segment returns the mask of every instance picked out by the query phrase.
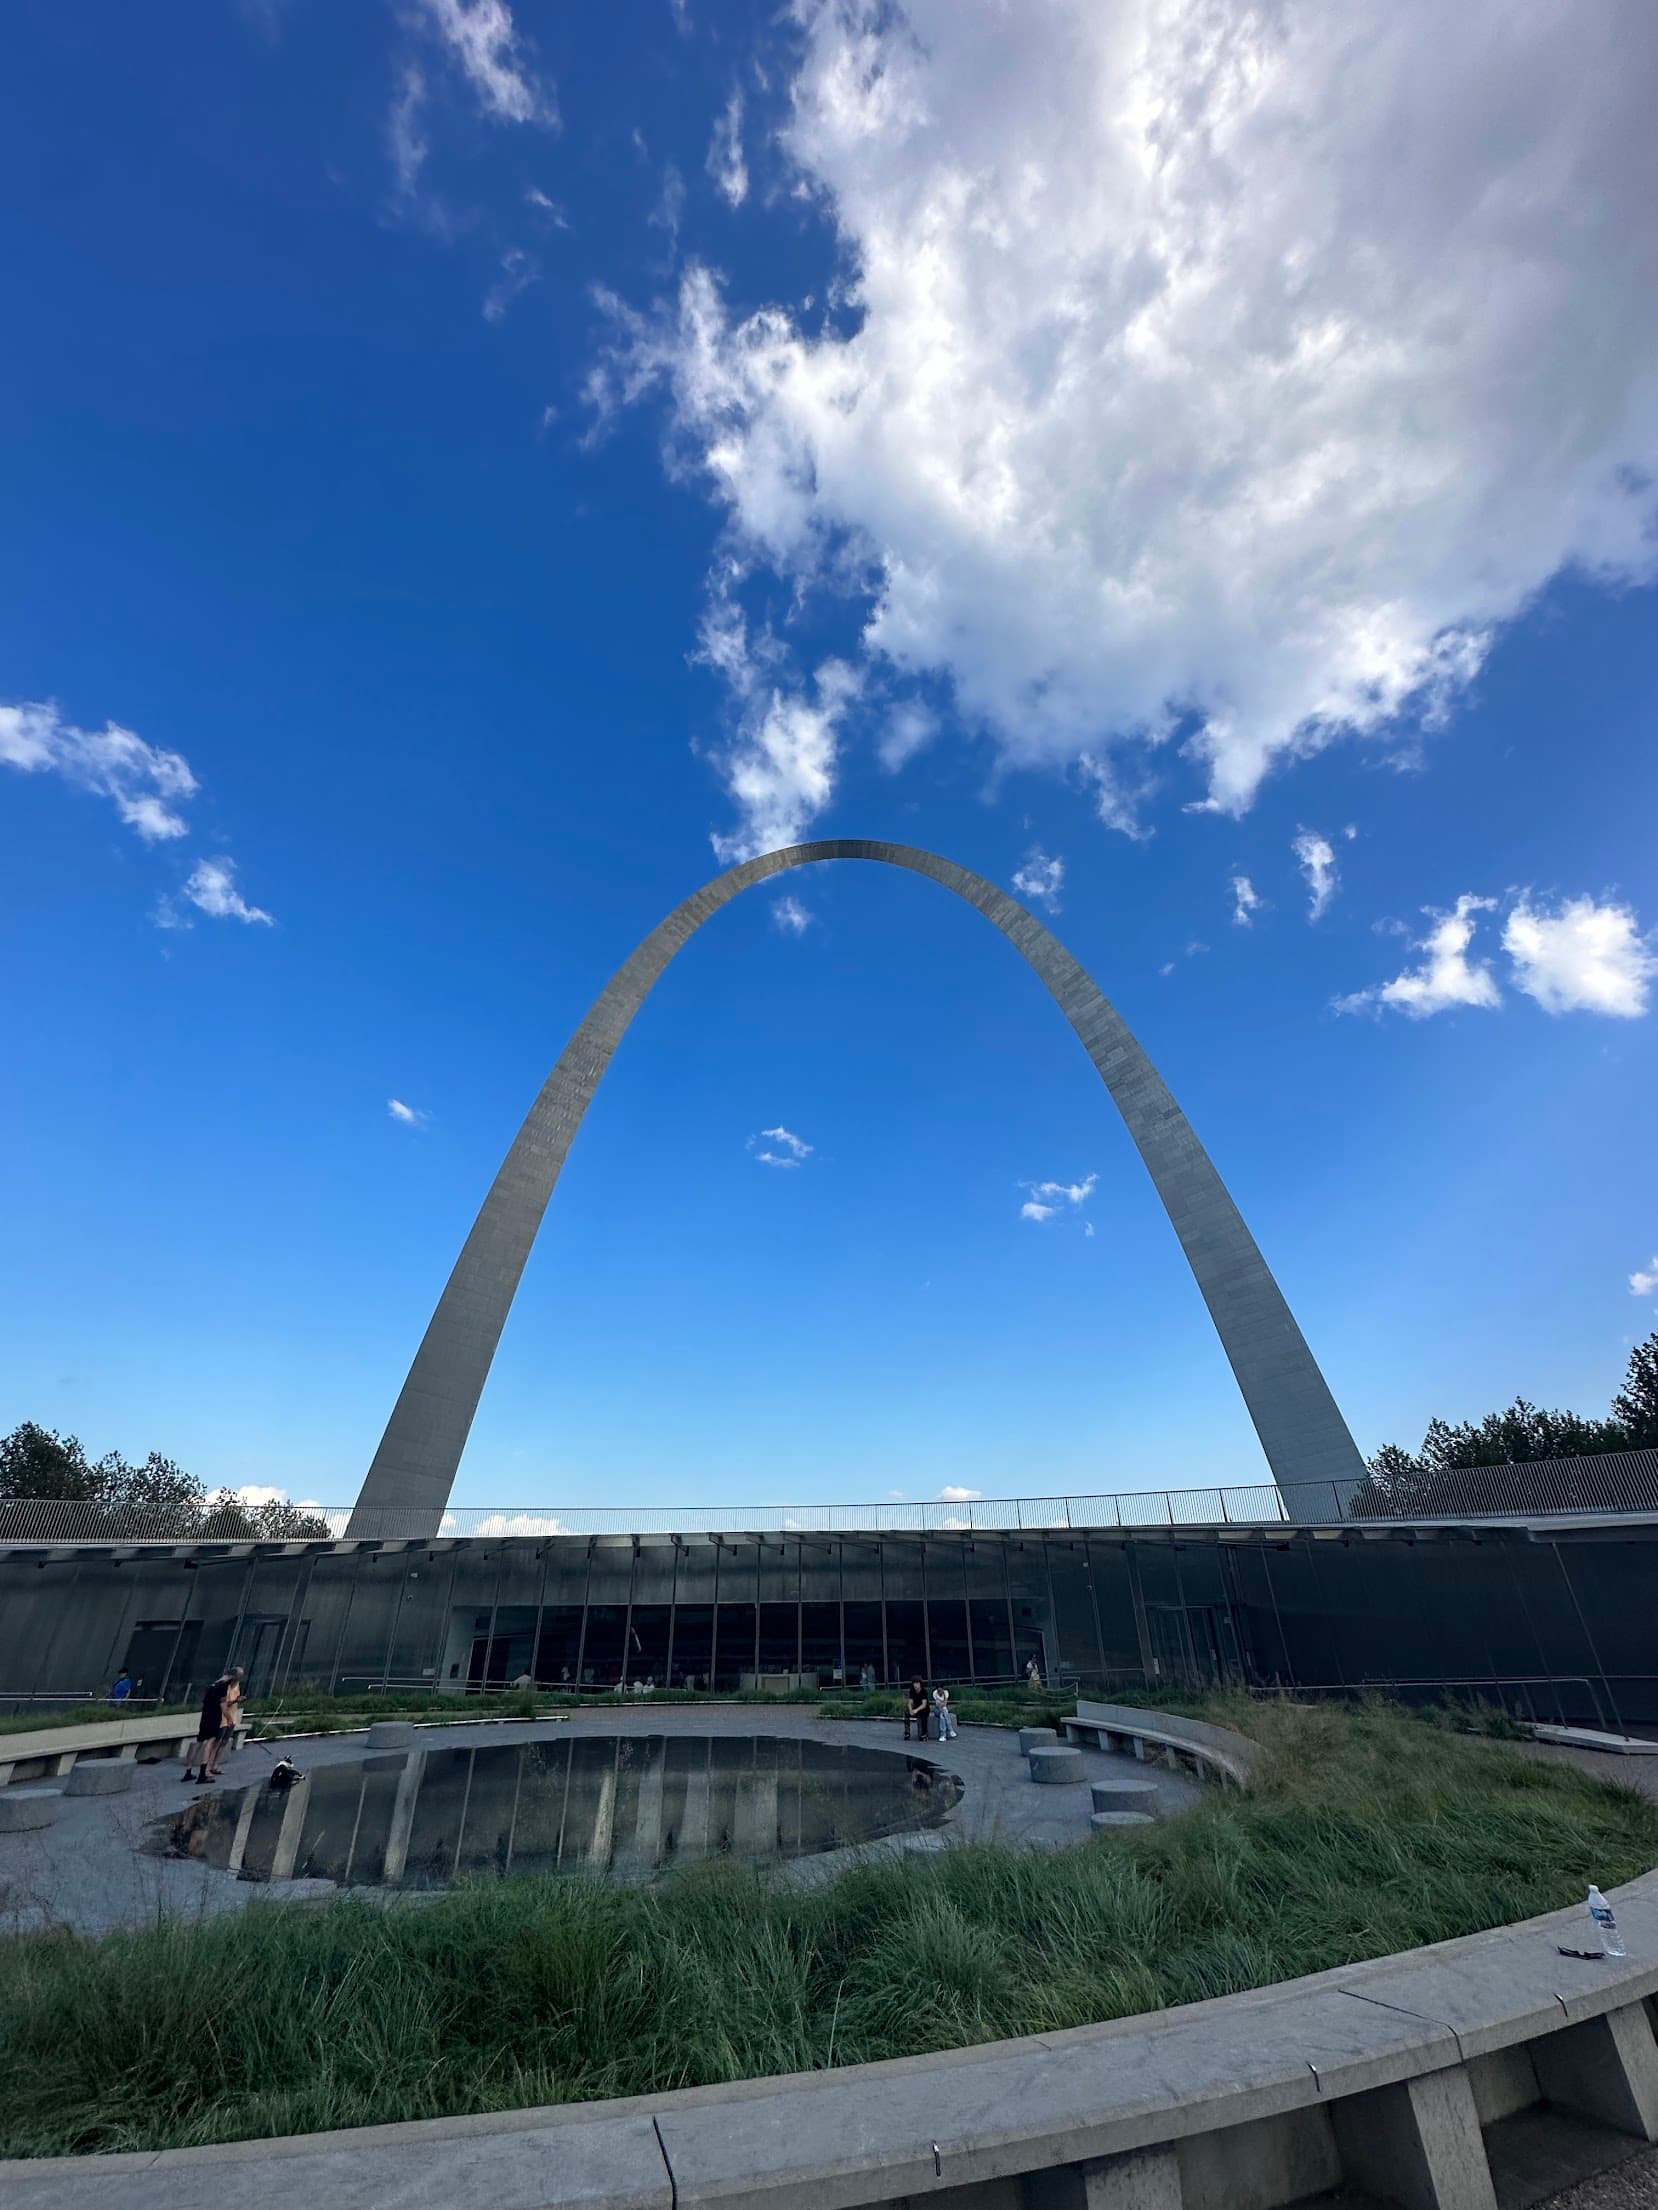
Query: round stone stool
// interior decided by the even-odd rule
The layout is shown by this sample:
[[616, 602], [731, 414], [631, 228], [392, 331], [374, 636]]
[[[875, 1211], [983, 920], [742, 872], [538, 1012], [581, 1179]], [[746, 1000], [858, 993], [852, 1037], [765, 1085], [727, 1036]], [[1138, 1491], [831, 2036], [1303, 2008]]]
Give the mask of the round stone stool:
[[405, 1721], [382, 1721], [372, 1723], [367, 1730], [367, 1748], [371, 1751], [386, 1751], [411, 1747], [413, 1740], [413, 1725]]
[[1044, 1784], [1079, 1784], [1086, 1778], [1081, 1751], [1067, 1747], [1038, 1747], [1029, 1753], [1030, 1774], [1033, 1781]]
[[1023, 1727], [1018, 1730], [1018, 1741], [1021, 1754], [1027, 1755], [1034, 1749], [1058, 1745], [1058, 1736], [1055, 1729], [1043, 1727]]
[[1092, 1802], [1095, 1813], [1138, 1813], [1156, 1815], [1157, 1788], [1155, 1783], [1141, 1780], [1122, 1780], [1109, 1779], [1091, 1781]]
[[1098, 1811], [1091, 1815], [1090, 1824], [1095, 1830], [1104, 1831], [1144, 1826], [1155, 1823], [1153, 1817], [1147, 1813], [1130, 1811]]
[[53, 1787], [14, 1784], [0, 1789], [0, 1833], [31, 1831], [46, 1828], [56, 1820], [62, 1800], [62, 1791]]
[[66, 1797], [104, 1796], [127, 1792], [132, 1788], [136, 1769], [136, 1761], [119, 1759], [92, 1759], [80, 1758], [66, 1777], [62, 1792]]

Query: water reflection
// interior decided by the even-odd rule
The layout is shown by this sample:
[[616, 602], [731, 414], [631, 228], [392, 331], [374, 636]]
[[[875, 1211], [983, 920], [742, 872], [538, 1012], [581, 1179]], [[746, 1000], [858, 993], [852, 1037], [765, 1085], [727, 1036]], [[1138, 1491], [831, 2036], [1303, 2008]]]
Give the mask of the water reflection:
[[722, 1854], [753, 1862], [805, 1856], [939, 1824], [962, 1796], [959, 1778], [895, 1753], [804, 1740], [628, 1734], [491, 1746], [442, 1746], [317, 1768], [287, 1795], [264, 1785], [197, 1799], [163, 1831], [160, 1846], [256, 1880], [319, 1877], [347, 1886], [442, 1887], [460, 1874], [582, 1872], [641, 1878], [667, 1867]]

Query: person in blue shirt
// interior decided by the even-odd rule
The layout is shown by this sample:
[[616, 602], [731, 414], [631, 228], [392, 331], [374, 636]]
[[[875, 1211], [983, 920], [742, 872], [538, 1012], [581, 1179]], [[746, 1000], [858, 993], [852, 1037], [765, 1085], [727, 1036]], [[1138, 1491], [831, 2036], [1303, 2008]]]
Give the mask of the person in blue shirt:
[[123, 1668], [116, 1676], [109, 1693], [109, 1701], [116, 1703], [121, 1703], [127, 1700], [132, 1692], [132, 1681], [127, 1671]]

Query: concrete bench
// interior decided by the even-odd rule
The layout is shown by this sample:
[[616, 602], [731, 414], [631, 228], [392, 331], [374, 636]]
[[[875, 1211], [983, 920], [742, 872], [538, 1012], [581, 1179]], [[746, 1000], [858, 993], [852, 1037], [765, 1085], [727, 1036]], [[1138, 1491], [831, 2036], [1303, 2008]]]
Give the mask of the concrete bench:
[[1068, 1741], [1155, 1763], [1160, 1762], [1203, 1778], [1237, 1786], [1246, 1781], [1260, 1752], [1258, 1746], [1237, 1732], [1176, 1714], [1078, 1699], [1076, 1715], [1061, 1722]]
[[[77, 1725], [0, 1734], [0, 1791], [23, 1780], [66, 1778], [83, 1759], [112, 1758], [119, 1761], [154, 1761], [176, 1756], [184, 1760], [195, 1757], [197, 1720], [187, 1713], [168, 1716], [99, 1720]], [[233, 1747], [240, 1748], [246, 1740], [247, 1726], [238, 1726]]]
[[1658, 2136], [1658, 2056], [1648, 2004], [1658, 1989], [1658, 1873], [1612, 1893], [1629, 1957], [1586, 1961], [1559, 1957], [1556, 1944], [1586, 1942], [1583, 1907], [1385, 1959], [1169, 2011], [940, 2054], [588, 2104], [419, 2121], [280, 2140], [0, 2163], [0, 2201], [17, 2210], [291, 2210], [295, 2199], [416, 2210], [889, 2210], [907, 2198], [940, 2210], [1271, 2210], [1344, 2189], [1425, 2210], [1495, 2210], [1490, 2162], [1503, 2160], [1509, 2125], [1562, 2123], [1610, 2163]]

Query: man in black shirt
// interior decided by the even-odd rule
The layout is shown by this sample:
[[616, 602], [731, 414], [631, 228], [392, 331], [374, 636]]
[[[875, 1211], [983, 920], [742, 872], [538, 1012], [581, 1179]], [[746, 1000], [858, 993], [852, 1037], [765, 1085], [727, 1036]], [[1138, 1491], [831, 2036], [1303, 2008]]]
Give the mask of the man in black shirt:
[[196, 1775], [188, 1765], [184, 1777], [187, 1783], [194, 1777], [198, 1786], [208, 1784], [219, 1777], [219, 1766], [226, 1744], [227, 1734], [233, 1737], [235, 1710], [241, 1699], [240, 1685], [243, 1675], [243, 1668], [232, 1667], [206, 1688], [198, 1728], [197, 1747], [200, 1769]]

